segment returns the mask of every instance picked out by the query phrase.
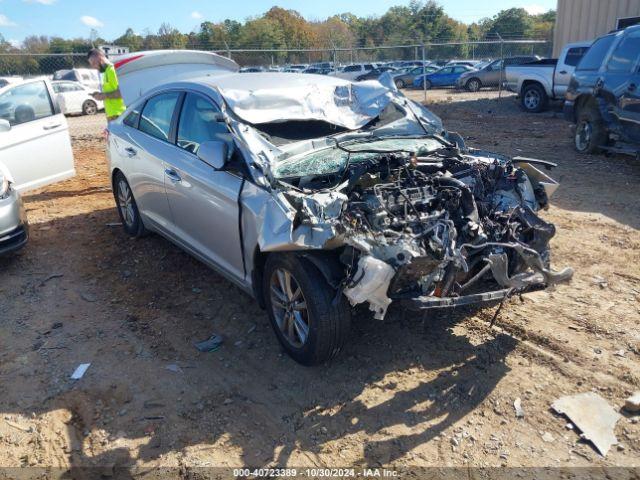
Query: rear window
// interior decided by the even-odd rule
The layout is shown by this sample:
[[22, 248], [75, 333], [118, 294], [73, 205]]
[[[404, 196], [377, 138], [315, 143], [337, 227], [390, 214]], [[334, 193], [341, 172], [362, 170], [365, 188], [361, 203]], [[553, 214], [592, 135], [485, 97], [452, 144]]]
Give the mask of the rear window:
[[608, 35], [595, 41], [579, 63], [576, 69], [579, 70], [597, 70], [599, 69], [615, 38], [615, 35]]
[[607, 70], [613, 72], [630, 72], [633, 68], [640, 53], [640, 31], [633, 31], [623, 38], [616, 48], [608, 61]]
[[578, 65], [580, 61], [589, 49], [589, 47], [573, 47], [575, 48], [570, 48], [567, 52], [565, 59], [565, 64], [574, 67]]

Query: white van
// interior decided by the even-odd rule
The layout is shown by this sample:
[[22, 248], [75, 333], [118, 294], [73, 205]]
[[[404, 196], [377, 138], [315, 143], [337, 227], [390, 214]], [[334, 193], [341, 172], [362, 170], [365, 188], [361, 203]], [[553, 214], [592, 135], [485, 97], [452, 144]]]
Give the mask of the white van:
[[0, 158], [13, 178], [13, 188], [21, 192], [40, 187], [66, 179], [76, 175], [67, 122], [57, 102], [50, 81], [43, 79], [36, 79], [8, 85], [0, 89]]

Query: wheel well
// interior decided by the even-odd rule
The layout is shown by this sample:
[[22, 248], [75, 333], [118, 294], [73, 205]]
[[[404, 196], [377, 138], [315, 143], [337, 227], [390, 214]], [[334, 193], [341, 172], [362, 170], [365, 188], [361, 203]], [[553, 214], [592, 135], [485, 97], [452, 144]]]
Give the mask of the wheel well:
[[122, 174], [124, 177], [124, 175], [120, 169], [116, 168], [112, 171], [111, 178], [111, 182], [112, 190], [115, 190], [115, 178], [117, 174]]
[[[339, 254], [321, 250], [319, 251], [313, 250], [308, 251], [290, 252], [281, 252], [285, 255], [295, 255], [302, 261], [308, 264], [310, 268], [315, 268], [325, 279], [332, 288], [337, 289], [344, 275], [344, 268], [339, 259]], [[275, 254], [268, 252], [262, 252], [257, 245], [253, 255], [252, 286], [254, 295], [257, 300], [260, 307], [265, 309], [263, 286], [264, 269], [269, 256]]]
[[470, 81], [474, 80], [479, 81], [477, 82], [481, 85], [482, 84], [481, 80], [477, 77], [474, 76], [474, 77], [469, 78], [466, 83], [468, 84]]
[[537, 85], [543, 88], [544, 91], [544, 89], [543, 85], [538, 81], [534, 80], [525, 80], [522, 85], [521, 90], [521, 95], [522, 95], [527, 87], [531, 85]]

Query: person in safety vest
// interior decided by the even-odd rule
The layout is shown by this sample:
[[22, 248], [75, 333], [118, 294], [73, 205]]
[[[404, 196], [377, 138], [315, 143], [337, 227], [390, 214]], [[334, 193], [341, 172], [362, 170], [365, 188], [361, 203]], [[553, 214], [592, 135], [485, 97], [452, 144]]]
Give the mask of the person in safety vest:
[[88, 61], [91, 67], [101, 72], [101, 92], [97, 92], [90, 94], [94, 99], [104, 102], [105, 113], [107, 117], [107, 121], [113, 121], [126, 110], [126, 107], [119, 88], [119, 84], [115, 68], [112, 63], [108, 60], [104, 52], [97, 48], [92, 48], [88, 54]]

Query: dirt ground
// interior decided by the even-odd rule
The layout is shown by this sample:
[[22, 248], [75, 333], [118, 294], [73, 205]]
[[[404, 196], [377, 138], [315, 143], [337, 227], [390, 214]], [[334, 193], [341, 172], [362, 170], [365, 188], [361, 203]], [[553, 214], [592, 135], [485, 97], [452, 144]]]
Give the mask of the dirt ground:
[[[392, 468], [522, 466], [640, 466], [640, 417], [623, 413], [614, 430], [619, 441], [604, 459], [549, 407], [559, 396], [595, 390], [618, 411], [629, 394], [640, 389], [640, 283], [640, 165], [627, 157], [578, 156], [572, 148], [570, 128], [557, 110], [536, 115], [520, 112], [513, 96], [496, 101], [496, 93], [465, 94], [445, 91], [429, 92], [428, 102], [450, 130], [460, 132], [471, 146], [558, 162], [555, 176], [562, 184], [544, 217], [557, 225], [553, 262], [556, 267], [573, 266], [576, 272], [573, 283], [508, 301], [493, 329], [488, 326], [496, 308], [420, 317], [393, 310], [386, 321], [358, 319], [346, 350], [331, 364], [315, 368], [300, 367], [281, 352], [266, 316], [253, 299], [158, 235], [131, 241], [120, 228], [108, 180], [100, 118], [70, 118], [78, 176], [68, 181], [30, 194], [25, 197], [31, 228], [31, 241], [23, 253], [0, 261], [0, 466], [102, 467], [108, 476], [114, 466], [177, 467], [181, 472], [201, 466], [388, 466]], [[201, 353], [192, 345], [214, 333], [225, 336], [225, 343], [217, 352]], [[80, 363], [92, 363], [82, 380], [69, 380]], [[525, 418], [516, 418], [513, 402], [520, 398]], [[420, 100], [422, 92], [407, 93]]]

